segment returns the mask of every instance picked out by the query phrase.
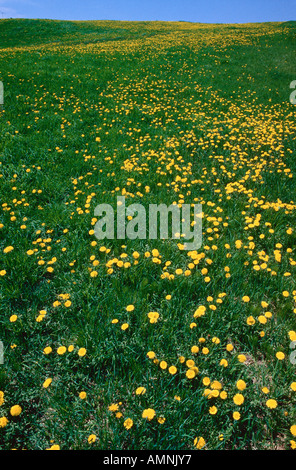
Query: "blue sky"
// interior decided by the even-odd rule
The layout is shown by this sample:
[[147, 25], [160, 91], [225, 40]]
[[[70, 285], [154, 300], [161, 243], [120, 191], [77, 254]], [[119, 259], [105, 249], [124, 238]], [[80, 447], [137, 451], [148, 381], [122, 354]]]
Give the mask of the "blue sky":
[[296, 0], [0, 0], [0, 18], [41, 18], [65, 20], [100, 20], [104, 19], [111, 20], [148, 21], [154, 20], [165, 21], [187, 21], [207, 23], [242, 23], [251, 22], [284, 21], [296, 19]]

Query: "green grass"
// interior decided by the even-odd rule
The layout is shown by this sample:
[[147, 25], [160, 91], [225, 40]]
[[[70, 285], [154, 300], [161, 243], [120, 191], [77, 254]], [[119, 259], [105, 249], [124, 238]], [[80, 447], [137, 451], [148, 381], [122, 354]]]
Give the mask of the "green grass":
[[[295, 22], [230, 25], [191, 23], [23, 20], [0, 20], [0, 79], [4, 85], [4, 107], [0, 112], [1, 139], [0, 144], [0, 338], [4, 346], [4, 361], [0, 369], [0, 445], [0, 449], [46, 449], [56, 444], [62, 449], [122, 449], [193, 450], [201, 436], [206, 449], [287, 449], [295, 446], [295, 366], [290, 360], [290, 341], [296, 336], [295, 237], [296, 208], [295, 195], [295, 106], [289, 102], [290, 84], [295, 78]], [[203, 246], [195, 252], [184, 251], [178, 240], [96, 240], [91, 231], [95, 225], [94, 210], [98, 203], [116, 204], [117, 195], [126, 195], [126, 204], [203, 204]], [[191, 380], [186, 374], [190, 367], [189, 359], [199, 368]], [[159, 312], [158, 322], [150, 324], [148, 312]], [[156, 412], [151, 420], [141, 417], [146, 408]], [[200, 304], [206, 307], [205, 315], [193, 317]], [[232, 400], [238, 392], [245, 397], [241, 406]], [[22, 412], [12, 417], [10, 409], [19, 404]], [[246, 382], [245, 390], [237, 390], [237, 380]], [[134, 423], [128, 430], [123, 424], [129, 417]], [[47, 388], [42, 387], [47, 377], [53, 380]], [[145, 387], [145, 394], [136, 394], [137, 387]], [[222, 388], [211, 394], [217, 380]], [[57, 353], [60, 346], [67, 347], [65, 354]], [[87, 353], [81, 357], [77, 352], [83, 347]], [[91, 434], [96, 436], [95, 442], [87, 442]], [[234, 419], [233, 412], [240, 412], [240, 419]], [[270, 398], [277, 407], [268, 407]], [[153, 350], [155, 359], [146, 355]]]

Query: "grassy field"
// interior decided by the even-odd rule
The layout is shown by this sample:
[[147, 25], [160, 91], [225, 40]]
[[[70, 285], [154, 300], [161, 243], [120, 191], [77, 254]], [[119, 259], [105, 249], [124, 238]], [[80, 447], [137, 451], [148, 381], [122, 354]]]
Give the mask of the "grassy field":
[[[65, 21], [4, 19], [0, 21], [0, 78], [4, 86], [4, 105], [0, 111], [0, 336], [5, 354], [0, 369], [0, 449], [129, 449], [185, 450], [204, 449], [296, 449], [296, 367], [293, 350], [296, 333], [296, 197], [295, 192], [296, 108], [290, 101], [290, 83], [295, 80], [296, 22], [231, 25], [167, 22]], [[203, 240], [201, 249], [187, 252], [180, 240], [96, 240], [94, 209], [100, 203], [116, 204], [118, 195], [124, 195], [128, 204], [203, 204]]]

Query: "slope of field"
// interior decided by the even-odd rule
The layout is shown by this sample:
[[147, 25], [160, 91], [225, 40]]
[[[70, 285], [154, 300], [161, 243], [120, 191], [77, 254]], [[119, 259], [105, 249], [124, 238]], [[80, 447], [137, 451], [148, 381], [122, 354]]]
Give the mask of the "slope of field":
[[[296, 214], [295, 107], [290, 101], [290, 83], [295, 80], [296, 22], [231, 25], [189, 23], [92, 21], [0, 20], [0, 80], [4, 85], [4, 105], [0, 110], [0, 339], [4, 352], [0, 369], [0, 449], [42, 449], [285, 449], [296, 448], [296, 368], [294, 350], [296, 338], [295, 231]], [[109, 202], [115, 209], [118, 196], [125, 196], [127, 204], [203, 204], [203, 241], [200, 250], [185, 251], [181, 240], [118, 239], [98, 241], [94, 235], [96, 205]]]

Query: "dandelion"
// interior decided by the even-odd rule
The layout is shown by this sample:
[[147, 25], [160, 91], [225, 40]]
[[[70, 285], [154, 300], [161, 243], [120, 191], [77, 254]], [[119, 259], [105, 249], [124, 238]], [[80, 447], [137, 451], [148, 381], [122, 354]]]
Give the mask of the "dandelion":
[[20, 415], [22, 411], [22, 409], [19, 405], [15, 405], [11, 407], [10, 412], [11, 416], [14, 416], [15, 417]]
[[92, 435], [89, 435], [88, 439], [88, 443], [90, 444], [95, 442], [96, 440], [96, 435], [94, 434], [90, 434]]
[[86, 349], [82, 347], [83, 348], [79, 348], [78, 352], [78, 356], [80, 357], [84, 357], [85, 356], [87, 351], [86, 350]]
[[55, 450], [60, 450], [60, 446], [56, 444], [53, 444], [51, 447], [46, 449], [47, 450], [52, 450], [57, 451]]
[[219, 381], [215, 380], [211, 383], [211, 388], [214, 390], [220, 390], [222, 389], [222, 385]]
[[224, 367], [227, 367], [228, 365], [228, 361], [225, 359], [223, 359], [220, 361], [220, 365]]
[[275, 409], [277, 406], [277, 401], [274, 399], [270, 399], [266, 401], [266, 406], [271, 409]]
[[236, 412], [233, 412], [233, 419], [235, 420], [239, 420], [241, 416], [239, 412], [238, 411], [234, 411]]
[[204, 377], [202, 381], [204, 386], [209, 386], [211, 382], [209, 377]]
[[134, 311], [135, 308], [134, 305], [129, 305], [126, 307], [126, 311], [130, 312]]
[[245, 381], [244, 381], [240, 379], [240, 380], [237, 381], [236, 386], [238, 389], [238, 390], [242, 391], [246, 388], [246, 384]]
[[45, 347], [43, 351], [45, 355], [46, 354], [47, 355], [51, 353], [52, 352], [52, 348], [50, 346], [46, 346], [48, 347]]
[[238, 360], [240, 363], [244, 363], [246, 360], [246, 356], [243, 354], [239, 354], [238, 356]]
[[291, 449], [295, 450], [296, 448], [296, 441], [292, 440], [290, 440]]
[[218, 410], [216, 406], [212, 406], [211, 408], [210, 406], [209, 412], [211, 415], [215, 415], [216, 414]]
[[194, 440], [194, 446], [198, 449], [202, 449], [204, 446], [205, 448], [206, 442], [203, 437], [196, 437]]
[[228, 395], [226, 391], [221, 391], [220, 393], [220, 397], [223, 401], [224, 400], [226, 399]]
[[133, 426], [133, 420], [131, 418], [127, 418], [124, 422], [124, 424], [123, 422], [125, 428], [128, 430]]
[[188, 371], [187, 369], [186, 376], [187, 378], [192, 379], [194, 378], [196, 374], [194, 370], [193, 369], [189, 369]]
[[14, 247], [12, 246], [8, 246], [3, 249], [3, 253], [5, 253], [5, 254], [10, 252], [13, 251]]
[[44, 382], [43, 384], [43, 388], [48, 388], [51, 383], [52, 383], [52, 379], [51, 378], [47, 378]]
[[148, 420], [149, 421], [150, 421], [154, 418], [155, 414], [155, 410], [150, 408], [146, 409], [145, 409], [142, 414], [142, 417]]
[[1, 418], [0, 416], [0, 428], [5, 428], [3, 427], [7, 426], [8, 422], [8, 419], [6, 417], [2, 416]]
[[156, 323], [159, 317], [159, 313], [157, 312], [150, 312], [147, 314], [149, 319], [150, 319], [150, 323]]
[[259, 323], [262, 324], [266, 324], [267, 322], [267, 317], [264, 315], [260, 315], [258, 318]]
[[196, 318], [200, 317], [204, 315], [206, 311], [206, 307], [201, 305], [202, 306], [200, 306], [195, 310], [194, 314], [194, 318]]
[[67, 350], [65, 346], [60, 346], [57, 350], [57, 354], [59, 355], [63, 355]]
[[136, 390], [136, 395], [142, 395], [146, 393], [146, 388], [144, 387], [138, 387]]
[[156, 357], [155, 352], [151, 351], [150, 350], [147, 354], [147, 357], [150, 359], [154, 359]]
[[111, 411], [117, 411], [119, 408], [118, 404], [112, 404], [108, 406], [108, 410]]
[[292, 330], [288, 332], [289, 337], [290, 341], [296, 341], [296, 332]]
[[244, 397], [243, 395], [238, 393], [239, 394], [235, 394], [233, 398], [233, 402], [237, 405], [242, 405], [244, 402]]

